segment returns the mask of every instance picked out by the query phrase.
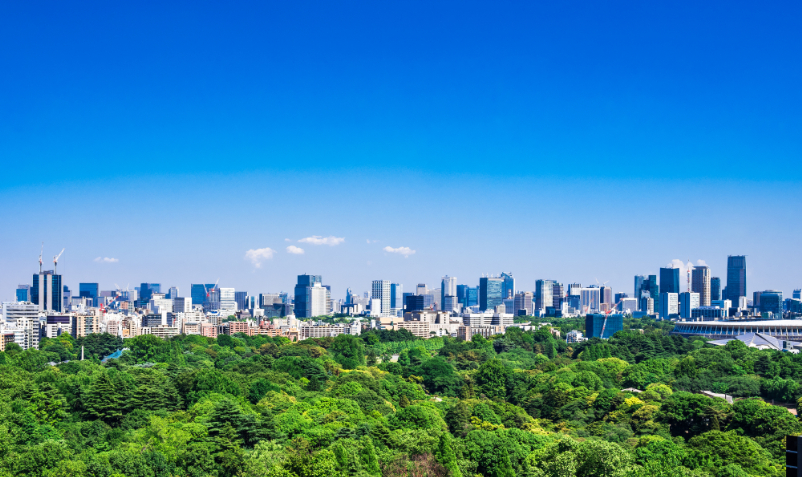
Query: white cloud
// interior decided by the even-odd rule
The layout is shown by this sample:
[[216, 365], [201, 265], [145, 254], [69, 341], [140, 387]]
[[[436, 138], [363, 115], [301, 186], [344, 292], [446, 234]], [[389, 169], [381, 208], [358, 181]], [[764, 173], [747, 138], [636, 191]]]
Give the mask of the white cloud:
[[410, 255], [414, 254], [417, 252], [408, 247], [400, 247], [394, 248], [389, 246], [385, 246], [383, 250], [390, 253], [396, 253], [402, 255], [406, 258]]
[[115, 258], [105, 257], [98, 257], [93, 261], [103, 263], [115, 263], [119, 262], [119, 259]]
[[341, 237], [329, 236], [330, 237], [314, 236], [309, 237], [298, 240], [298, 242], [303, 243], [309, 243], [315, 245], [325, 245], [334, 246], [344, 242], [345, 239]]
[[692, 262], [685, 263], [680, 259], [674, 259], [666, 266], [669, 268], [676, 268], [680, 269], [680, 274], [682, 275], [687, 274], [689, 267], [692, 271], [693, 267]]
[[707, 266], [705, 260], [700, 259], [698, 260], [697, 261], [697, 265], [702, 266]]
[[268, 247], [266, 248], [256, 249], [252, 249], [248, 250], [245, 254], [245, 259], [250, 260], [256, 268], [261, 268], [262, 262], [268, 260], [272, 259], [273, 255], [276, 252], [272, 249]]
[[286, 241], [284, 242], [291, 242], [291, 239], [287, 238], [283, 239]]
[[286, 246], [286, 251], [291, 254], [304, 254], [304, 250], [302, 248], [294, 246], [295, 245], [291, 245], [287, 247]]
[[374, 243], [378, 243], [379, 241], [380, 240], [376, 240], [366, 239], [367, 243], [369, 244]]

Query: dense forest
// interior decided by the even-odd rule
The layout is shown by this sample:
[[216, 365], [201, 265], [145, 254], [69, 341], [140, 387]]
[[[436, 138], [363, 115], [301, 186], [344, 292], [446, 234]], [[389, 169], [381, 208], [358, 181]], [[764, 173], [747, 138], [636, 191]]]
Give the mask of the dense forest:
[[[587, 476], [780, 476], [784, 473], [784, 436], [802, 432], [797, 416], [778, 403], [797, 403], [802, 379], [802, 356], [748, 348], [738, 340], [718, 348], [701, 340], [668, 335], [670, 324], [628, 319], [626, 329], [607, 341], [592, 340], [573, 346], [544, 329], [526, 332], [510, 327], [506, 334], [467, 342], [450, 338], [417, 340], [407, 332], [380, 331], [291, 343], [283, 338], [220, 335], [216, 340], [195, 335], [165, 341], [148, 334], [124, 341], [109, 335], [95, 335], [78, 341], [67, 335], [41, 341], [40, 350], [23, 350], [11, 344], [0, 356], [0, 474], [18, 476], [85, 476], [106, 477], [229, 476], [316, 477], [347, 476], [556, 477]], [[698, 394], [702, 389], [734, 395], [735, 403]], [[119, 359], [99, 360], [123, 345], [127, 349]], [[555, 319], [555, 327], [578, 328], [579, 323]]]

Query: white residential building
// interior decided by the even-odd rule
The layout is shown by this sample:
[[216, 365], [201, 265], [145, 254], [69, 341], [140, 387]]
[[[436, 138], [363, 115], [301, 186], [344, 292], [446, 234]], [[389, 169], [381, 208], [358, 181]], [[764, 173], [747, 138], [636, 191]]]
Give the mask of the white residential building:
[[374, 298], [380, 300], [379, 315], [374, 315], [373, 308], [371, 311], [371, 316], [380, 316], [382, 317], [391, 316], [391, 282], [387, 280], [374, 280], [372, 283], [371, 304], [372, 306]]
[[172, 313], [183, 313], [192, 312], [192, 297], [177, 297], [172, 299], [173, 300], [173, 304]]

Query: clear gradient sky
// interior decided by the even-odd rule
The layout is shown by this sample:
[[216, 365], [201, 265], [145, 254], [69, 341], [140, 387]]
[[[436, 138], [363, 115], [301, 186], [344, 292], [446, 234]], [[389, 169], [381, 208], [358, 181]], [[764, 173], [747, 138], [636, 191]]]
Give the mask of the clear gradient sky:
[[[365, 292], [374, 278], [435, 287], [446, 273], [474, 286], [482, 273], [514, 272], [520, 289], [532, 289], [539, 278], [587, 284], [608, 281], [615, 291], [632, 292], [632, 275], [654, 273], [673, 259], [705, 260], [716, 276], [725, 277], [727, 254], [748, 254], [748, 291], [778, 288], [788, 294], [802, 286], [801, 209], [802, 198], [802, 5], [798, 2], [374, 2], [23, 2], [0, 4], [0, 299], [11, 300], [17, 284], [30, 282], [44, 240], [46, 264], [65, 247], [59, 270], [72, 290], [82, 281], [100, 282], [102, 289], [156, 281], [188, 294], [190, 282], [215, 282], [249, 292], [290, 291], [299, 273], [319, 273], [340, 299], [348, 287]], [[276, 252], [257, 267], [245, 254], [266, 247]], [[345, 238], [336, 245], [318, 245], [298, 240], [313, 236]], [[384, 247], [414, 249], [409, 256], [384, 251]], [[287, 253], [289, 245], [303, 249], [303, 254]]]

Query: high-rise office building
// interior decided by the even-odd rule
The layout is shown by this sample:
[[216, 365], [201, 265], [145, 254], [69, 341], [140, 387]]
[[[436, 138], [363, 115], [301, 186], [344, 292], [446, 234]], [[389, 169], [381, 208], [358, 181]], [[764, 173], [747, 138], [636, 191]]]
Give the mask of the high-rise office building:
[[463, 307], [467, 306], [467, 291], [468, 285], [457, 285], [457, 293], [458, 303], [462, 305]]
[[541, 279], [536, 281], [535, 294], [534, 292], [535, 304], [535, 310], [545, 312], [547, 307], [553, 306], [553, 289], [554, 281], [550, 280], [543, 280]]
[[531, 292], [520, 292], [515, 294], [514, 305], [513, 310], [507, 310], [508, 313], [512, 313], [518, 316], [523, 309], [525, 311], [525, 315], [530, 316], [534, 316], [534, 294]]
[[31, 303], [38, 305], [38, 311], [52, 311], [63, 312], [62, 285], [62, 277], [52, 271], [44, 271], [37, 274], [33, 275], [33, 284], [31, 288]]
[[691, 319], [693, 310], [700, 307], [700, 297], [699, 293], [691, 292], [684, 292], [680, 294], [680, 317], [685, 320]]
[[166, 298], [173, 299], [178, 298], [179, 296], [179, 291], [178, 287], [170, 287], [166, 295]]
[[679, 295], [676, 293], [661, 293], [659, 314], [661, 319], [669, 319], [677, 317], [679, 313]]
[[428, 293], [428, 289], [426, 285], [422, 283], [419, 283], [416, 288], [416, 294], [419, 295], [424, 295]]
[[31, 298], [30, 294], [31, 286], [29, 285], [19, 285], [16, 290], [16, 302], [30, 302]]
[[470, 307], [473, 306], [477, 306], [479, 303], [479, 287], [467, 287], [466, 290], [466, 306]]
[[426, 309], [425, 303], [423, 295], [417, 295], [411, 294], [405, 296], [405, 311], [408, 312], [418, 311], [422, 311]]
[[480, 277], [479, 294], [479, 306], [481, 311], [494, 310], [496, 306], [502, 305], [503, 295], [503, 287], [504, 279], [497, 277]]
[[248, 309], [247, 302], [248, 293], [245, 291], [235, 291], [234, 297], [238, 310], [243, 310]]
[[216, 288], [219, 292], [219, 303], [218, 310], [222, 316], [230, 316], [235, 314], [237, 310], [237, 302], [235, 296], [235, 288]]
[[403, 296], [404, 294], [403, 289], [403, 285], [398, 283], [391, 283], [390, 290], [390, 308], [393, 310], [403, 310], [404, 305]]
[[641, 297], [641, 291], [644, 280], [645, 281], [646, 277], [642, 275], [636, 275], [634, 278], [634, 297], [638, 299], [642, 298]]
[[781, 319], [783, 316], [783, 296], [782, 291], [774, 290], [766, 290], [761, 293], [760, 298], [759, 310], [762, 313], [772, 312], [774, 319]]
[[[312, 288], [319, 284], [322, 289], [322, 275], [311, 275], [305, 274], [298, 276], [298, 280], [294, 290], [295, 294], [295, 313], [298, 318], [309, 318], [318, 315], [311, 314], [317, 310], [312, 310]], [[323, 289], [323, 302], [324, 300], [323, 308], [325, 308], [325, 289]]]
[[502, 298], [510, 298], [514, 296], [515, 292], [515, 281], [512, 273], [502, 272], [501, 277], [503, 279], [502, 292]]
[[92, 298], [92, 306], [98, 306], [99, 288], [99, 283], [79, 283], [79, 297], [88, 298]]
[[552, 295], [552, 305], [556, 310], [560, 310], [562, 306], [562, 303], [564, 299], [564, 286], [560, 283], [554, 282], [553, 286]]
[[139, 288], [139, 307], [143, 308], [147, 307], [154, 293], [161, 293], [161, 285], [157, 283], [142, 283]]
[[457, 312], [459, 308], [458, 302], [456, 296], [449, 295], [445, 295], [443, 298], [442, 307], [442, 311], [449, 312]]
[[600, 311], [601, 299], [601, 289], [596, 287], [592, 287], [588, 288], [580, 288], [580, 305], [582, 313], [596, 313]]
[[711, 277], [711, 283], [710, 287], [711, 291], [710, 294], [711, 298], [711, 302], [715, 300], [721, 300], [722, 298], [721, 281], [719, 277]]
[[192, 303], [198, 305], [203, 305], [206, 303], [208, 294], [211, 289], [215, 288], [215, 284], [191, 284], [191, 293]]
[[626, 293], [622, 292], [620, 293], [615, 293], [614, 298], [614, 303], [618, 303], [623, 299], [628, 297], [630, 296]]
[[712, 298], [711, 295], [711, 279], [710, 268], [706, 266], [696, 266], [692, 272], [692, 291], [700, 294], [700, 306], [710, 306]]
[[[659, 289], [656, 275], [649, 275], [641, 282], [641, 287], [636, 297], [643, 303], [643, 298], [650, 298], [653, 300], [655, 309], [659, 310]], [[641, 311], [646, 311], [642, 309]]]
[[797, 299], [802, 299], [802, 289], [797, 289], [793, 290], [792, 298]]
[[376, 299], [380, 300], [380, 315], [377, 315], [383, 317], [390, 316], [391, 302], [391, 282], [387, 280], [374, 280], [372, 283], [372, 290], [371, 299]]
[[613, 300], [613, 296], [612, 287], [602, 286], [600, 288], [600, 299], [602, 304], [606, 304], [612, 307], [615, 303]]
[[727, 282], [726, 295], [723, 299], [729, 299], [734, 304], [739, 302], [739, 298], [747, 296], [746, 261], [746, 256], [728, 256], [727, 275]]
[[441, 285], [440, 301], [441, 305], [445, 302], [445, 296], [457, 296], [457, 281], [456, 277], [450, 277], [447, 275], [442, 278]]
[[679, 277], [680, 268], [669, 267], [671, 268], [660, 268], [659, 273], [660, 277], [659, 288], [659, 293], [681, 293]]

